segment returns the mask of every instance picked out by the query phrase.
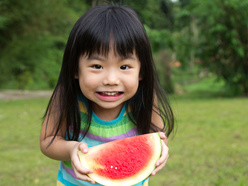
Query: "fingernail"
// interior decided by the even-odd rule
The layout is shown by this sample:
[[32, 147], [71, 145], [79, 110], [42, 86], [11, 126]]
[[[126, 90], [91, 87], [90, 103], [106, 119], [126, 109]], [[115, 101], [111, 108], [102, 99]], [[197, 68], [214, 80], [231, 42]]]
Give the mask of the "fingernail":
[[94, 184], [95, 184], [95, 181], [92, 180], [91, 183]]
[[91, 170], [87, 171], [90, 173], [93, 173], [93, 171]]
[[87, 153], [87, 149], [83, 149], [83, 153]]

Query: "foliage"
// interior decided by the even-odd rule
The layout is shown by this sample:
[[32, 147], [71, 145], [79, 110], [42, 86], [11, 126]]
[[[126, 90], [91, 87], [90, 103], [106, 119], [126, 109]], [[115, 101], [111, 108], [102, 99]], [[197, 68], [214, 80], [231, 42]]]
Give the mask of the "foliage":
[[248, 21], [247, 23], [248, 15], [247, 9], [248, 7], [248, 1], [246, 0], [242, 1], [234, 0], [200, 1], [194, 0], [189, 1], [181, 0], [182, 11], [179, 12], [176, 26], [182, 30], [177, 35], [178, 40], [175, 43], [175, 48], [178, 59], [192, 67], [196, 61], [200, 62], [203, 67], [207, 67], [209, 71], [214, 72], [220, 79], [224, 80], [230, 92], [234, 95], [248, 95], [248, 57], [245, 51], [248, 51]]
[[[242, 94], [248, 96], [248, 56], [246, 51], [248, 51], [248, 21], [247, 23], [248, 15], [248, 1], [229, 0], [229, 1], [219, 0], [214, 3], [208, 4], [206, 2], [205, 6], [209, 7], [209, 12], [202, 15], [202, 19], [207, 24], [201, 25], [201, 29], [205, 31], [205, 37], [201, 45], [202, 51], [199, 55], [201, 58], [204, 66], [208, 66], [210, 70], [214, 72], [222, 79], [224, 79], [227, 84], [230, 88], [230, 90], [237, 94]], [[209, 13], [211, 16], [210, 18]]]
[[[70, 29], [78, 17], [90, 7], [106, 2], [102, 0], [78, 0], [73, 2], [66, 0], [43, 1], [43, 0], [34, 1], [30, 0], [22, 0], [18, 1], [14, 0], [3, 0], [0, 4], [1, 13], [0, 22], [0, 40], [1, 44], [0, 55], [0, 88], [38, 89], [45, 88], [53, 88], [57, 80], [62, 59], [63, 51]], [[171, 13], [171, 5], [170, 1], [164, 0], [149, 1], [137, 0], [138, 1], [123, 0], [121, 3], [134, 8], [140, 16], [142, 21], [146, 23], [153, 30], [149, 32], [152, 44], [152, 48], [157, 52], [168, 45], [168, 32], [165, 27], [169, 28], [173, 19]], [[121, 1], [114, 0], [115, 4]], [[163, 39], [161, 43], [161, 36]]]
[[173, 48], [176, 54], [177, 58], [182, 64], [185, 69], [186, 70], [190, 71], [191, 74], [193, 74], [194, 68], [194, 64], [196, 60], [195, 57], [198, 49], [199, 41], [199, 30], [197, 26], [198, 22], [196, 10], [197, 5], [192, 1], [188, 0], [181, 0], [179, 4], [175, 4], [174, 10], [176, 15], [173, 36]]
[[170, 64], [171, 60], [172, 62], [171, 54], [169, 51], [165, 50], [160, 50], [157, 54], [154, 59], [156, 64], [159, 79], [162, 86], [167, 93], [171, 94], [175, 92], [174, 87], [174, 81], [172, 81], [172, 68]]
[[[12, 0], [2, 0], [0, 6], [1, 11], [0, 24], [0, 40], [1, 44], [0, 55], [0, 88], [18, 88], [22, 89], [27, 88], [45, 88], [54, 87], [59, 71], [62, 57], [63, 49], [71, 27], [78, 16], [76, 9], [72, 9], [72, 7], [76, 7], [75, 2], [79, 8], [81, 3], [80, 1], [74, 1], [74, 3], [68, 2], [64, 0], [45, 1], [41, 0], [36, 1], [28, 0], [22, 0], [18, 1]], [[83, 6], [80, 11], [84, 10]]]
[[[218, 0], [214, 1], [196, 0], [180, 0], [176, 1], [166, 0], [138, 0], [134, 1], [130, 0], [111, 0], [115, 3], [120, 3], [131, 7], [135, 9], [144, 24], [148, 34], [158, 67], [159, 76], [164, 87], [168, 90], [174, 90], [174, 85], [171, 71], [169, 63], [172, 61], [180, 61], [184, 72], [188, 72], [193, 75], [196, 67], [202, 67], [203, 72], [207, 70], [217, 75], [220, 80], [225, 82], [231, 95], [248, 95], [248, 46], [248, 10], [248, 0]], [[35, 1], [29, 0], [1, 0], [0, 5], [0, 88], [38, 89], [53, 88], [57, 80], [61, 64], [64, 47], [69, 33], [72, 26], [79, 16], [92, 6], [95, 6], [107, 2], [104, 0], [77, 0], [73, 1], [65, 0], [39, 0]]]

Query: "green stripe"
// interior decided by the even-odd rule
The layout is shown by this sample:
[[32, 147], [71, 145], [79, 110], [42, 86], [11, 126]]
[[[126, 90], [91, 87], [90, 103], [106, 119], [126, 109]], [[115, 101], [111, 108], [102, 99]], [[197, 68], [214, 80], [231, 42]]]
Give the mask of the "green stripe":
[[93, 126], [90, 127], [89, 132], [89, 133], [99, 136], [106, 137], [110, 137], [120, 135], [125, 133], [134, 128], [135, 128], [137, 127], [133, 124], [131, 124], [127, 123], [127, 124], [116, 127], [108, 128], [101, 128]]
[[72, 161], [63, 161], [64, 166], [67, 168], [68, 168], [72, 169], [71, 162]]
[[[124, 115], [121, 121], [113, 125], [102, 125], [96, 122], [95, 121], [93, 117], [92, 119], [91, 126], [94, 126], [100, 128], [118, 127], [122, 125], [125, 125], [130, 122], [130, 120], [128, 116], [129, 115]], [[88, 116], [88, 115], [84, 113], [81, 112], [81, 128], [83, 129], [85, 125], [86, 122], [87, 124]]]

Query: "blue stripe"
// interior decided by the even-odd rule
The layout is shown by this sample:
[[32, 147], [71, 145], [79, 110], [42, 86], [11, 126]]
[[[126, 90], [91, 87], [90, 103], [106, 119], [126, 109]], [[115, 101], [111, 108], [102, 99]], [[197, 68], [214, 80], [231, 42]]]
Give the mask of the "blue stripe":
[[150, 178], [146, 179], [139, 183], [133, 186], [143, 186], [144, 182], [148, 180], [150, 180], [148, 179]]
[[[99, 141], [92, 139], [91, 139], [86, 136], [85, 137], [81, 142], [83, 142], [87, 144], [88, 146], [88, 148], [98, 145], [105, 143], [100, 141]], [[80, 133], [80, 137], [83, 137], [81, 135]]]
[[82, 180], [75, 179], [62, 168], [62, 164], [61, 162], [60, 166], [57, 179], [59, 181], [66, 186], [81, 186], [79, 185], [84, 186], [102, 186], [101, 184], [95, 183], [97, 184], [92, 184], [86, 181], [82, 181]]
[[116, 119], [109, 121], [107, 121], [100, 119], [93, 111], [92, 116], [94, 119], [98, 124], [107, 125], [114, 125], [119, 122], [120, 122], [124, 115], [127, 109], [126, 108], [127, 105], [125, 104], [122, 109], [119, 115]]
[[[67, 180], [66, 179], [63, 175], [62, 171], [60, 169], [58, 172], [57, 180], [59, 181], [66, 186], [76, 186], [79, 184], [74, 184], [70, 182]], [[68, 177], [67, 175], [66, 177]]]

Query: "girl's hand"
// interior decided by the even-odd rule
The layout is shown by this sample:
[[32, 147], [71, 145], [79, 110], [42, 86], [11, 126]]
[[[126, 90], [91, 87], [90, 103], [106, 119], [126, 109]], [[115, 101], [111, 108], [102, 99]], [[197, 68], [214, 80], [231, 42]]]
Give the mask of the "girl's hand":
[[90, 178], [89, 178], [87, 174], [93, 173], [93, 171], [89, 169], [83, 168], [79, 159], [77, 152], [80, 151], [84, 153], [86, 153], [88, 152], [88, 148], [87, 144], [83, 143], [76, 143], [72, 150], [70, 154], [71, 158], [71, 162], [72, 168], [75, 174], [76, 178], [81, 180], [91, 182], [89, 183], [95, 184], [95, 181]]
[[160, 132], [159, 133], [161, 139], [162, 147], [162, 149], [161, 156], [159, 160], [157, 161], [155, 165], [156, 165], [156, 167], [154, 171], [153, 171], [151, 175], [153, 176], [164, 167], [166, 163], [168, 158], [169, 158], [169, 153], [168, 155], [169, 149], [165, 143], [165, 142], [163, 141], [167, 139], [164, 133]]

